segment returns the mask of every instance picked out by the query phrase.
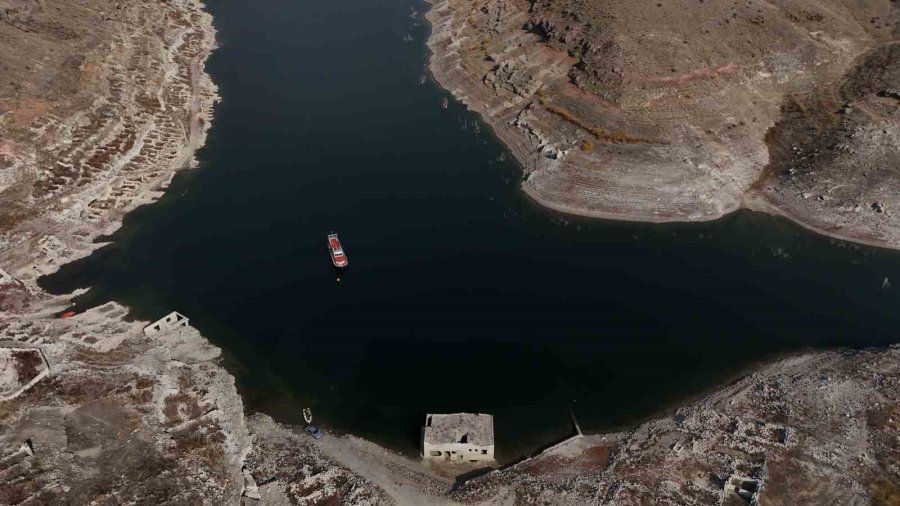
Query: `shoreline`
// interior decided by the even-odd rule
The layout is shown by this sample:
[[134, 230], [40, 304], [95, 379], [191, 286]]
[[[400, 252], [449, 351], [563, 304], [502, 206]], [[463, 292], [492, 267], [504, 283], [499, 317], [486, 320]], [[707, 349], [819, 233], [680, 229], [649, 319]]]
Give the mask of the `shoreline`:
[[[121, 51], [98, 50], [99, 79], [114, 82], [82, 110], [68, 111], [59, 127], [55, 118], [35, 120], [50, 125], [52, 137], [40, 132], [33, 142], [50, 144], [49, 152], [70, 146], [69, 131], [85, 128], [95, 108], [111, 103], [123, 111], [117, 116], [106, 115], [84, 135], [75, 136], [80, 152], [92, 163], [91, 152], [105, 153], [99, 175], [74, 187], [58, 187], [38, 209], [38, 216], [16, 225], [0, 248], [6, 261], [0, 271], [0, 360], [9, 361], [10, 350], [37, 350], [50, 366], [16, 391], [15, 376], [0, 375], [1, 390], [16, 393], [0, 405], [0, 459], [11, 459], [0, 473], [14, 472], [23, 478], [7, 484], [0, 480], [0, 503], [34, 500], [41, 502], [90, 502], [110, 494], [119, 502], [139, 501], [161, 494], [171, 503], [249, 504], [330, 498], [362, 505], [380, 505], [390, 500], [381, 489], [336, 462], [296, 427], [280, 425], [264, 415], [247, 413], [234, 376], [224, 367], [222, 350], [188, 323], [148, 336], [143, 329], [151, 322], [129, 319], [129, 308], [110, 301], [61, 319], [61, 314], [74, 308], [72, 300], [90, 287], [54, 296], [37, 285], [38, 278], [56, 272], [62, 265], [88, 256], [109, 243], [98, 241], [120, 229], [126, 214], [163, 198], [177, 173], [199, 167], [197, 152], [205, 145], [219, 91], [204, 65], [217, 44], [212, 17], [201, 0], [179, 0], [170, 4], [139, 3], [117, 12], [112, 37], [137, 42]], [[21, 153], [24, 141], [1, 145], [3, 155], [18, 156], [15, 168], [36, 160]], [[142, 42], [154, 58], [125, 58]], [[290, 488], [299, 480], [314, 487], [308, 498]], [[108, 140], [120, 131], [134, 134], [126, 144], [113, 144]], [[265, 478], [272, 468], [293, 473], [280, 479]], [[7, 448], [20, 446], [25, 439], [29, 448], [6, 455]], [[122, 79], [122, 61], [137, 68]], [[248, 466], [267, 483], [258, 487]], [[153, 25], [152, 37], [136, 19]], [[291, 452], [263, 451], [287, 445]], [[34, 432], [35, 423], [48, 429]], [[54, 439], [58, 431], [69, 439]], [[92, 440], [98, 446], [79, 447]], [[35, 468], [35, 453], [43, 463]], [[13, 298], [19, 306], [8, 310]], [[317, 469], [330, 469], [323, 477]], [[104, 424], [98, 432], [92, 424]]]
[[523, 183], [520, 187], [521, 191], [532, 201], [545, 208], [574, 216], [612, 221], [655, 224], [694, 223], [700, 223], [716, 221], [744, 208], [739, 206], [729, 210], [720, 215], [713, 215], [692, 219], [686, 219], [682, 217], [665, 217], [622, 214], [573, 208], [547, 199], [528, 185]]
[[[61, 110], [34, 118], [29, 129], [20, 129], [6, 148], [18, 168], [39, 164], [45, 155], [61, 167], [77, 167], [35, 190], [32, 207], [38, 212], [8, 231], [3, 246], [4, 278], [0, 284], [5, 306], [0, 319], [5, 350], [15, 345], [38, 349], [47, 361], [49, 374], [29, 384], [1, 409], [0, 448], [27, 437], [47, 467], [33, 467], [29, 455], [11, 466], [37, 488], [0, 488], [0, 503], [15, 497], [53, 503], [63, 494], [74, 502], [102, 497], [106, 488], [102, 481], [132, 475], [137, 482], [120, 482], [113, 487], [121, 500], [146, 494], [142, 487], [154, 487], [152, 480], [143, 484], [140, 476], [154, 459], [175, 473], [172, 481], [192, 493], [233, 503], [241, 491], [241, 464], [250, 449], [241, 400], [236, 393], [234, 377], [218, 365], [221, 351], [191, 327], [150, 339], [141, 330], [150, 322], [129, 321], [127, 308], [112, 302], [82, 311], [65, 320], [58, 315], [73, 308], [70, 299], [88, 288], [64, 295], [50, 295], [36, 283], [40, 277], [57, 271], [62, 265], [88, 256], [107, 244], [97, 240], [119, 230], [127, 213], [162, 198], [174, 174], [197, 166], [196, 152], [203, 146], [212, 121], [217, 89], [204, 68], [216, 42], [211, 16], [198, 0], [186, 0], [166, 5], [133, 4], [108, 16], [81, 68], [87, 98], [57, 105]], [[97, 449], [82, 455], [70, 446], [73, 438], [92, 441], [95, 421], [114, 429]], [[79, 466], [113, 466], [110, 470], [73, 481], [77, 474], [67, 472], [66, 454], [83, 458]], [[196, 430], [206, 430], [212, 439], [198, 446], [189, 442]], [[196, 460], [195, 450], [223, 456], [220, 462]], [[118, 50], [112, 52], [101, 44], [105, 38], [119, 42]], [[219, 476], [219, 484], [202, 483], [205, 472]], [[54, 431], [64, 430], [70, 443], [54, 441]], [[86, 11], [75, 11], [68, 22], [77, 23]], [[47, 426], [44, 432], [28, 429], [35, 422]], [[141, 429], [122, 430], [123, 419]], [[40, 10], [25, 15], [43, 16]]]
[[[879, 239], [860, 237], [849, 232], [828, 231], [802, 214], [787, 212], [759, 192], [749, 188], [755, 185], [754, 181], [735, 198], [722, 200], [713, 210], [701, 211], [694, 209], [664, 213], [652, 207], [637, 211], [620, 201], [618, 208], [614, 202], [608, 204], [597, 198], [592, 204], [610, 205], [613, 209], [598, 209], [572, 204], [541, 190], [533, 181], [534, 175], [550, 173], [549, 177], [567, 163], [568, 158], [554, 159], [544, 156], [547, 140], [541, 136], [527, 135], [513, 127], [506, 114], [507, 108], [519, 107], [528, 100], [520, 101], [517, 107], [507, 97], [501, 106], [489, 101], [493, 98], [498, 103], [501, 96], [491, 97], [492, 92], [470, 71], [464, 69], [465, 64], [460, 56], [461, 46], [470, 36], [462, 33], [467, 28], [453, 25], [452, 0], [426, 0], [430, 8], [424, 16], [431, 29], [427, 38], [428, 68], [437, 85], [470, 111], [478, 115], [482, 122], [489, 127], [493, 135], [510, 153], [521, 169], [523, 178], [519, 185], [522, 192], [530, 199], [542, 207], [575, 216], [616, 221], [648, 223], [698, 223], [718, 220], [739, 210], [746, 210], [779, 216], [813, 233], [837, 240], [890, 250], [900, 250], [900, 243], [891, 243], [889, 239]], [[541, 102], [544, 96], [539, 92]]]
[[839, 241], [892, 251], [896, 251], [900, 250], [900, 245], [892, 245], [883, 241], [854, 237], [836, 232], [828, 231], [810, 223], [795, 215], [785, 212], [773, 203], [760, 196], [752, 195], [747, 198], [745, 205], [741, 208], [751, 211], [766, 214], [783, 218], [795, 225], [805, 230], [824, 237]]

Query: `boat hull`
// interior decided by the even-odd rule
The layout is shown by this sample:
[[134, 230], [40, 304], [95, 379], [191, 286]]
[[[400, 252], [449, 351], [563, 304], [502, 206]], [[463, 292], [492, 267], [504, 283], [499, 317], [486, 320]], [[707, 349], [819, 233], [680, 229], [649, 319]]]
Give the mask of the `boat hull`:
[[341, 269], [345, 268], [349, 262], [345, 253], [344, 252], [339, 240], [337, 234], [329, 234], [328, 239], [328, 247], [332, 262], [335, 267]]

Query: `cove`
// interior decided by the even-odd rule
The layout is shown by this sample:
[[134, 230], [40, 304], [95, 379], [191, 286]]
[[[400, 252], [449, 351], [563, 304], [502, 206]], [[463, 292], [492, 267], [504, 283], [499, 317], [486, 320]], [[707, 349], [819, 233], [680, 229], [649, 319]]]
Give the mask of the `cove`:
[[[740, 211], [714, 223], [661, 225], [608, 222], [569, 217], [537, 207], [519, 189], [520, 172], [479, 120], [454, 103], [445, 111], [440, 104], [447, 95], [426, 78], [424, 4], [409, 0], [324, 2], [223, 0], [210, 3], [221, 45], [207, 64], [222, 97], [198, 169], [181, 173], [161, 201], [131, 213], [107, 246], [40, 281], [54, 294], [92, 286], [78, 301], [83, 308], [113, 299], [134, 308], [135, 318], [154, 319], [173, 309], [190, 316], [193, 325], [225, 351], [249, 410], [262, 410], [285, 422], [301, 423], [300, 407], [311, 406], [318, 422], [414, 454], [425, 412], [471, 411], [495, 414], [498, 458], [510, 460], [570, 432], [567, 410], [573, 409], [584, 430], [606, 430], [630, 424], [722, 383], [755, 363], [779, 354], [833, 346], [864, 347], [894, 343], [900, 287], [883, 289], [884, 277], [900, 281], [900, 257], [894, 252], [853, 245], [813, 235], [779, 218]], [[337, 230], [351, 260], [339, 282], [328, 257], [325, 236]]]

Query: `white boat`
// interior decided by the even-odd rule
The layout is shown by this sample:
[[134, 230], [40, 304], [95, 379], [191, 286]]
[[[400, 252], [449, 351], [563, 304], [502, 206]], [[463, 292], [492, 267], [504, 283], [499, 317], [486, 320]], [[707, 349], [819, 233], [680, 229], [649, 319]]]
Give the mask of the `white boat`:
[[302, 412], [303, 414], [304, 419], [307, 424], [310, 424], [312, 421], [312, 417], [311, 410], [308, 408], [303, 408]]

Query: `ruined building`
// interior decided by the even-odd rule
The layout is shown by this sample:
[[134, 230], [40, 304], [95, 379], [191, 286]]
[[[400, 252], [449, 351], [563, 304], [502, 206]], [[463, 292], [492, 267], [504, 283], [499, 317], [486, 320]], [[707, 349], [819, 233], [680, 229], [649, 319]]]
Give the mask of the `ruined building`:
[[494, 448], [493, 419], [492, 415], [483, 414], [457, 413], [455, 414], [428, 414], [423, 429], [423, 438], [422, 451], [424, 459], [433, 460], [445, 460], [453, 462], [482, 462], [494, 460]]

